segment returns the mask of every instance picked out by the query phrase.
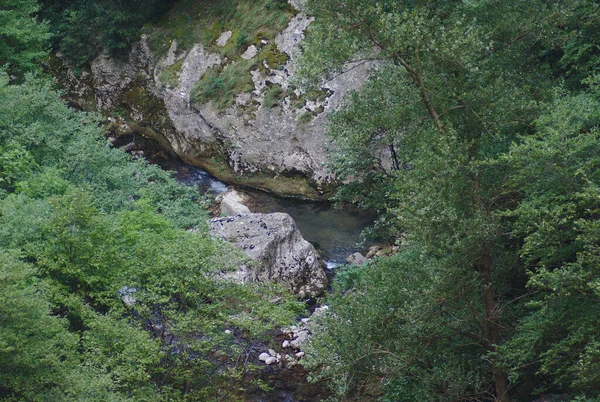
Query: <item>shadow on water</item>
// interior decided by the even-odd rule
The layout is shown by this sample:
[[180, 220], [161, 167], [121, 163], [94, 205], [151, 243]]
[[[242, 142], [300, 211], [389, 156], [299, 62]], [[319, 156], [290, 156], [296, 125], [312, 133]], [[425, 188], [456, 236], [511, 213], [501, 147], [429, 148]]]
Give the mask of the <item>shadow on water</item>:
[[[361, 232], [374, 221], [376, 215], [355, 209], [336, 209], [331, 202], [320, 202], [281, 197], [257, 190], [244, 189], [240, 191], [248, 196], [247, 205], [252, 212], [265, 213], [284, 212], [290, 215], [294, 219], [304, 238], [314, 244], [321, 253], [325, 262], [330, 269], [344, 262], [347, 256], [360, 250], [359, 243], [361, 239]], [[197, 186], [200, 192], [216, 195], [228, 189], [227, 185], [213, 177], [202, 169], [181, 164], [177, 169], [177, 179], [186, 185]]]
[[329, 269], [344, 262], [347, 256], [360, 250], [358, 244], [361, 239], [361, 232], [374, 221], [376, 215], [355, 209], [336, 209], [331, 202], [317, 202], [278, 197], [262, 192], [250, 190], [244, 190], [250, 197], [248, 205], [252, 212], [270, 213], [275, 212], [286, 212], [294, 219], [304, 238], [314, 244], [321, 251]]

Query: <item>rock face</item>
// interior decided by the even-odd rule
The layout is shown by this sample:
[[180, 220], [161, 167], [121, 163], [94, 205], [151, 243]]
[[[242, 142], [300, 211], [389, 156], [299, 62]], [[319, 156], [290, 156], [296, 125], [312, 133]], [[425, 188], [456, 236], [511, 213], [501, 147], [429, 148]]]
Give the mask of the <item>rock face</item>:
[[327, 277], [314, 247], [302, 237], [293, 220], [288, 214], [283, 213], [263, 214], [252, 213], [248, 214], [212, 219], [210, 223], [211, 233], [224, 240], [232, 243], [246, 253], [255, 263], [244, 266], [241, 271], [244, 281], [260, 281], [264, 282], [272, 280], [287, 287], [294, 293], [303, 298], [317, 295], [323, 292], [327, 285]]
[[243, 197], [235, 190], [231, 189], [219, 196], [220, 200], [220, 210], [221, 214], [228, 216], [232, 216], [246, 214], [250, 214], [251, 212], [247, 206], [243, 204]]
[[[327, 115], [338, 108], [350, 92], [360, 88], [368, 75], [370, 63], [348, 66], [347, 71], [324, 83], [316, 94], [307, 94], [292, 88], [291, 82], [297, 69], [300, 44], [312, 19], [299, 11], [289, 22], [288, 26], [274, 39], [261, 41], [248, 47], [240, 58], [234, 60], [209, 51], [200, 43], [186, 49], [180, 49], [176, 40], [166, 44], [170, 49], [159, 58], [152, 53], [145, 35], [132, 49], [127, 61], [115, 62], [104, 53], [91, 63], [91, 69], [78, 78], [68, 71], [56, 74], [69, 93], [70, 101], [95, 108], [104, 111], [125, 110], [130, 120], [137, 122], [165, 138], [172, 149], [186, 163], [203, 168], [222, 181], [246, 185], [282, 194], [302, 196], [315, 199], [324, 198], [334, 179], [324, 168], [329, 140], [326, 134]], [[247, 72], [247, 80], [251, 77], [253, 89], [238, 94], [233, 103], [224, 110], [219, 110], [209, 101], [200, 104], [193, 96], [195, 87], [212, 67], [224, 68], [243, 61], [252, 65]], [[216, 43], [224, 47], [231, 41], [232, 33], [228, 31], [222, 33]], [[301, 7], [302, 0], [290, 1], [294, 7]], [[278, 180], [283, 175], [287, 180]]]

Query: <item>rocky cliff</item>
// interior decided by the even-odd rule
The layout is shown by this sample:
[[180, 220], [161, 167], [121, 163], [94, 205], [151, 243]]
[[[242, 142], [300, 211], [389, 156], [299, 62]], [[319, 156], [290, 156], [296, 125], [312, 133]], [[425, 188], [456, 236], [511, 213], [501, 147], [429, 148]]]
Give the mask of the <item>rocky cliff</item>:
[[132, 49], [127, 60], [118, 62], [103, 54], [92, 62], [90, 69], [79, 76], [63, 70], [57, 75], [67, 89], [72, 102], [88, 108], [92, 106], [106, 113], [118, 113], [133, 129], [154, 137], [168, 146], [187, 163], [204, 168], [223, 181], [242, 184], [282, 194], [318, 198], [326, 196], [334, 179], [326, 170], [327, 150], [326, 116], [339, 106], [349, 92], [360, 87], [368, 73], [369, 64], [355, 65], [346, 72], [323, 84], [319, 90], [306, 92], [296, 89], [293, 84], [301, 42], [312, 19], [299, 11], [300, 5], [293, 2], [294, 9], [289, 14], [286, 28], [275, 35], [255, 35], [251, 41], [241, 42], [239, 31], [219, 30], [209, 42], [180, 45], [177, 38], [161, 37], [162, 42], [157, 46], [157, 35], [151, 30]]

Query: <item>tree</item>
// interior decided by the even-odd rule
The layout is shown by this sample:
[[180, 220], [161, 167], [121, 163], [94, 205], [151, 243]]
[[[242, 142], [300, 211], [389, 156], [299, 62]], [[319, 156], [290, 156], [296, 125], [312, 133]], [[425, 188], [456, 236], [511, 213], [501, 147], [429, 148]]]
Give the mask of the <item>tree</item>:
[[[11, 83], [5, 73], [0, 75], [0, 246], [0, 276], [5, 284], [0, 291], [0, 334], [4, 335], [0, 345], [0, 399], [37, 400], [213, 400], [238, 390], [226, 382], [249, 369], [242, 357], [256, 340], [277, 326], [290, 325], [304, 307], [281, 287], [267, 285], [239, 285], [220, 280], [215, 272], [236, 268], [241, 256], [208, 235], [207, 216], [202, 199], [194, 189], [179, 184], [167, 173], [108, 145], [97, 116], [69, 110], [46, 79], [27, 74], [22, 83]], [[275, 305], [262, 294], [280, 295], [282, 301]]]
[[50, 37], [47, 24], [36, 22], [35, 15], [39, 8], [36, 0], [1, 0], [0, 5], [0, 68], [6, 69], [12, 77], [21, 77], [25, 72], [36, 70], [38, 61], [47, 55], [47, 42]]
[[121, 57], [126, 56], [131, 46], [140, 36], [140, 31], [144, 23], [159, 16], [166, 11], [173, 1], [169, 0], [135, 0], [91, 2], [86, 1], [40, 0], [42, 17], [50, 21], [50, 29], [54, 36], [54, 48], [63, 53], [69, 63], [76, 67], [80, 67], [90, 62], [104, 50], [108, 51], [112, 57]]
[[[479, 304], [454, 305], [456, 313], [466, 318], [458, 335], [475, 341], [479, 351], [467, 359], [487, 358], [490, 363], [489, 371], [480, 373], [483, 382], [492, 380], [495, 399], [509, 402], [511, 385], [505, 368], [497, 353], [499, 347], [510, 334], [511, 307], [526, 294], [524, 274], [515, 243], [506, 235], [509, 225], [502, 212], [515, 206], [520, 198], [508, 184], [509, 178], [506, 168], [486, 162], [499, 158], [519, 135], [531, 132], [531, 123], [540, 115], [540, 103], [551, 98], [551, 60], [546, 55], [560, 50], [562, 28], [577, 7], [568, 2], [455, 2], [353, 1], [309, 2], [308, 8], [316, 18], [305, 47], [304, 74], [309, 84], [324, 72], [331, 74], [344, 68], [346, 62], [377, 60], [370, 81], [333, 120], [331, 130], [342, 155], [336, 168], [344, 174], [358, 179], [365, 195], [355, 198], [384, 210], [382, 222], [394, 236], [403, 235], [405, 244], [422, 248], [435, 260], [446, 282], [444, 299], [459, 300], [459, 294], [479, 294]], [[380, 149], [382, 140], [395, 146], [390, 165], [396, 167], [383, 173], [364, 149]], [[452, 317], [448, 317], [444, 327], [452, 327]]]
[[598, 353], [600, 353], [597, 320], [600, 310], [598, 284], [600, 273], [598, 225], [600, 177], [598, 167], [600, 162], [599, 151], [600, 104], [597, 97], [589, 93], [570, 94], [558, 89], [556, 99], [548, 105], [545, 112], [535, 123], [536, 133], [515, 145], [498, 163], [515, 170], [511, 184], [524, 195], [517, 209], [506, 211], [507, 218], [514, 220], [512, 235], [523, 243], [520, 253], [528, 269], [528, 285], [535, 293], [517, 327], [515, 336], [504, 348], [505, 357], [515, 377], [527, 381], [531, 370], [547, 380], [539, 388], [584, 395], [597, 398], [600, 394]]

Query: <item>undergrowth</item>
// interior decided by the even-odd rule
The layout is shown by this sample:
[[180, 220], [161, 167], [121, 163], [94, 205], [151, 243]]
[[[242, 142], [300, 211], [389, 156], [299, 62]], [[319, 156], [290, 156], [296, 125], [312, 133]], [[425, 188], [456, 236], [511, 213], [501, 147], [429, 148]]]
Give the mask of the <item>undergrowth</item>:
[[[149, 35], [149, 44], [155, 56], [160, 57], [167, 53], [169, 45], [174, 38], [178, 41], [179, 51], [189, 50], [195, 43], [201, 43], [210, 52], [218, 53], [222, 56], [231, 58], [240, 55], [251, 44], [259, 45], [262, 39], [270, 40], [274, 38], [279, 32], [285, 28], [294, 12], [293, 8], [284, 0], [180, 0], [173, 7], [157, 24], [146, 26], [146, 31]], [[222, 32], [232, 30], [233, 36], [224, 47], [216, 46], [216, 41]]]
[[[263, 73], [268, 73], [270, 69], [281, 69], [289, 61], [289, 56], [279, 51], [273, 40], [287, 25], [294, 12], [293, 8], [284, 0], [181, 0], [155, 25], [147, 26], [148, 42], [152, 51], [157, 58], [164, 57], [173, 39], [177, 40], [179, 53], [190, 49], [197, 43], [201, 43], [209, 53], [218, 53], [223, 61], [222, 65], [214, 67], [204, 73], [200, 80], [192, 87], [191, 102], [198, 104], [203, 104], [212, 101], [216, 109], [221, 112], [234, 104], [237, 95], [254, 89], [250, 71], [257, 68]], [[167, 86], [176, 87], [181, 64], [177, 62], [160, 73], [159, 80]], [[240, 56], [251, 45], [256, 45], [260, 50], [252, 60], [244, 60]], [[220, 35], [228, 30], [233, 34], [224, 47], [215, 44]], [[280, 95], [272, 93], [271, 108], [275, 105]]]

